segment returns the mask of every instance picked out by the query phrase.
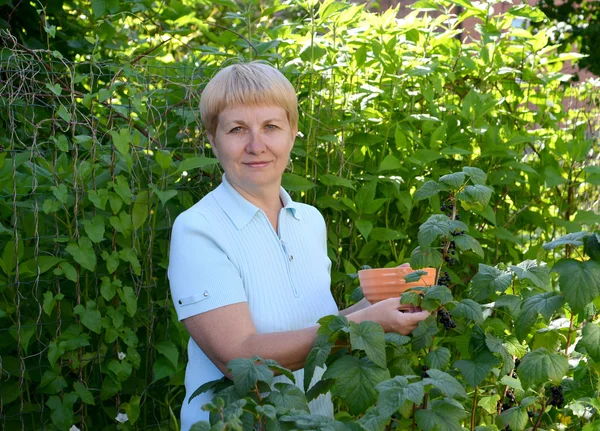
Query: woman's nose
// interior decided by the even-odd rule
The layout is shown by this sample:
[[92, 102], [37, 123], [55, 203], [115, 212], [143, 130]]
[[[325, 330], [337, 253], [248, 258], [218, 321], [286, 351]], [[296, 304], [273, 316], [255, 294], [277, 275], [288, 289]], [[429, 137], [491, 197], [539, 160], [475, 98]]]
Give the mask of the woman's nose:
[[251, 132], [249, 135], [249, 140], [246, 146], [246, 152], [253, 154], [259, 154], [264, 152], [266, 148], [259, 134], [255, 132]]

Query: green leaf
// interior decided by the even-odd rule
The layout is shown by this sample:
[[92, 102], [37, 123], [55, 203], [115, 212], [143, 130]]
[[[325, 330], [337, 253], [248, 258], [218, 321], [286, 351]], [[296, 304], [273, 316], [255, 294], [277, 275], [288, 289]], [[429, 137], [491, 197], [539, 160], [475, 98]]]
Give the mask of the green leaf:
[[377, 365], [383, 368], [387, 368], [386, 361], [385, 345], [384, 336], [384, 332], [381, 326], [377, 323], [370, 321], [365, 321], [358, 324], [350, 321], [350, 339], [352, 350], [363, 350], [372, 361]]
[[355, 220], [355, 225], [365, 240], [367, 240], [373, 228], [373, 223], [367, 220]]
[[344, 187], [352, 189], [355, 189], [354, 185], [352, 181], [345, 178], [329, 174], [321, 174], [318, 178], [320, 182], [326, 186], [340, 187]]
[[[166, 150], [158, 150], [154, 153], [156, 161], [162, 170], [166, 170], [170, 168], [172, 165], [172, 153]], [[153, 187], [152, 184], [151, 187]]]
[[497, 414], [497, 405], [501, 395], [495, 394], [491, 396], [485, 396], [480, 399], [477, 405], [485, 410], [488, 414]]
[[108, 251], [103, 250], [101, 254], [102, 259], [106, 262], [106, 265], [108, 273], [111, 274], [115, 272], [119, 265], [120, 261], [119, 253], [117, 251], [113, 251], [110, 255], [106, 252]]
[[141, 266], [138, 259], [135, 251], [131, 248], [124, 248], [119, 251], [119, 255], [120, 259], [131, 264], [133, 271], [137, 276], [141, 275]]
[[467, 398], [467, 394], [463, 386], [452, 376], [440, 370], [432, 369], [426, 371], [429, 377], [423, 379], [423, 384], [428, 385], [432, 385], [438, 389], [448, 397], [456, 397]]
[[148, 190], [143, 190], [138, 193], [135, 200], [132, 210], [131, 217], [133, 228], [137, 230], [142, 227], [144, 223], [147, 219], [151, 210], [149, 199]]
[[60, 106], [57, 111], [58, 116], [66, 122], [69, 123], [71, 120], [71, 116], [70, 114], [65, 107], [66, 106], [61, 105]]
[[351, 414], [355, 415], [366, 411], [369, 406], [373, 405], [377, 398], [377, 392], [375, 388], [378, 384], [390, 378], [389, 372], [386, 368], [382, 368], [373, 363], [370, 359], [365, 357], [359, 358], [352, 356], [344, 356], [332, 363], [322, 376], [325, 380], [331, 378], [336, 381], [332, 389], [332, 395], [343, 399], [346, 403]]
[[176, 368], [178, 364], [179, 352], [176, 345], [172, 341], [168, 340], [163, 340], [154, 344], [155, 349], [160, 353], [166, 357], [173, 365]]
[[503, 376], [500, 381], [503, 385], [509, 386], [511, 388], [521, 391], [523, 391], [523, 388], [519, 379], [506, 375], [508, 376]]
[[526, 406], [516, 406], [518, 407], [513, 407], [501, 413], [498, 417], [498, 421], [501, 427], [510, 427], [511, 430], [520, 431], [525, 429], [529, 422]]
[[51, 189], [56, 199], [61, 203], [66, 203], [69, 195], [69, 193], [68, 189], [66, 185], [61, 183], [57, 186], [51, 186]]
[[194, 169], [201, 168], [218, 164], [218, 160], [214, 158], [200, 157], [192, 157], [183, 160], [179, 164], [176, 172], [181, 173], [190, 171]]
[[454, 400], [450, 399], [434, 400], [430, 403], [430, 408], [417, 410], [415, 414], [416, 422], [420, 429], [424, 431], [462, 431], [461, 419], [469, 415], [460, 404]]
[[447, 367], [451, 358], [451, 354], [450, 350], [444, 347], [439, 347], [427, 353], [425, 358], [425, 362], [429, 368], [433, 369], [437, 369], [441, 370]]
[[420, 248], [424, 248], [429, 247], [438, 237], [443, 236], [441, 237], [449, 236], [452, 229], [447, 216], [442, 214], [435, 214], [430, 216], [428, 220], [419, 227], [418, 238]]
[[381, 163], [378, 170], [379, 172], [391, 170], [395, 170], [402, 169], [402, 163], [395, 156], [391, 155], [387, 155]]
[[78, 242], [78, 245], [72, 242], [66, 247], [66, 251], [73, 256], [74, 260], [78, 263], [84, 268], [90, 271], [90, 272], [94, 272], [96, 264], [96, 255], [94, 250], [93, 245], [89, 238], [85, 237], [81, 237]]
[[593, 260], [600, 261], [600, 234], [596, 233], [592, 233], [585, 237], [584, 238], [584, 250], [585, 254], [589, 256]]
[[407, 344], [411, 341], [411, 337], [406, 336], [395, 332], [385, 333], [384, 338], [386, 343], [391, 344], [398, 346], [402, 346]]
[[47, 82], [45, 85], [45, 87], [49, 89], [51, 92], [57, 96], [60, 96], [62, 92], [62, 88], [59, 83], [53, 84], [51, 84]]
[[69, 263], [64, 261], [59, 264], [59, 267], [63, 272], [68, 280], [75, 282], [77, 281], [78, 277], [77, 271], [75, 267]]
[[474, 167], [463, 167], [462, 171], [469, 176], [474, 185], [481, 185], [485, 184], [487, 177], [486, 173], [482, 170], [478, 168]]
[[170, 376], [176, 373], [176, 368], [168, 358], [161, 356], [154, 361], [152, 369], [153, 373], [153, 378], [152, 382], [155, 382], [159, 380]]
[[435, 316], [431, 315], [426, 319], [418, 322], [417, 327], [412, 334], [412, 347], [415, 351], [428, 348], [432, 345], [433, 337], [439, 331], [436, 320]]
[[460, 188], [463, 184], [465, 180], [465, 174], [462, 172], [457, 172], [455, 173], [447, 174], [440, 177], [438, 181], [443, 184], [455, 190]]
[[385, 416], [390, 416], [401, 408], [407, 402], [418, 404], [422, 403], [425, 394], [423, 386], [421, 382], [409, 383], [409, 380], [403, 376], [397, 376], [392, 379], [387, 380], [377, 385], [376, 388], [379, 392], [377, 404], [381, 414]]
[[536, 260], [527, 260], [515, 266], [510, 266], [511, 270], [515, 273], [520, 280], [528, 279], [537, 287], [547, 290], [550, 286], [551, 277], [549, 268], [542, 261], [540, 265], [538, 265]]
[[95, 405], [95, 402], [92, 394], [83, 384], [79, 382], [75, 382], [73, 385], [74, 389], [77, 394], [81, 399], [83, 402], [89, 405]]
[[529, 19], [534, 22], [541, 22], [548, 17], [537, 7], [533, 7], [527, 4], [520, 4], [522, 5], [515, 6], [509, 9], [507, 13], [514, 16], [523, 17]]
[[139, 417], [140, 413], [140, 405], [141, 397], [136, 395], [132, 395], [129, 401], [123, 405], [124, 410], [128, 417], [130, 423], [135, 424]]
[[468, 299], [463, 299], [452, 311], [453, 317], [461, 317], [469, 319], [473, 321], [478, 324], [483, 323], [484, 319], [481, 306], [480, 304], [472, 300]]
[[546, 292], [546, 293], [535, 295], [526, 299], [523, 304], [519, 313], [515, 321], [515, 334], [519, 340], [524, 340], [531, 329], [537, 320], [539, 313], [547, 320], [564, 304], [564, 298], [559, 295], [555, 295], [554, 292]]
[[101, 330], [101, 314], [98, 310], [95, 300], [88, 300], [85, 308], [80, 304], [75, 307], [73, 313], [80, 316], [82, 324], [95, 333], [100, 334]]
[[126, 286], [121, 289], [118, 289], [119, 296], [121, 300], [125, 302], [127, 313], [132, 317], [134, 317], [137, 310], [137, 298], [134, 291], [132, 287]]
[[98, 190], [88, 190], [87, 195], [88, 199], [93, 203], [95, 207], [104, 210], [107, 202], [108, 202], [108, 191], [105, 189], [100, 189]]
[[476, 254], [483, 259], [484, 257], [484, 252], [482, 247], [480, 243], [476, 239], [469, 235], [460, 235], [452, 238], [458, 248], [462, 251], [472, 250]]
[[238, 393], [243, 396], [249, 391], [254, 388], [255, 384], [260, 381], [270, 385], [272, 382], [274, 374], [257, 356], [253, 358], [240, 358], [230, 361], [227, 365], [228, 369], [231, 370], [235, 387]]
[[403, 277], [406, 282], [409, 283], [416, 282], [420, 280], [423, 275], [427, 275], [427, 271], [418, 270], [408, 274]]
[[415, 192], [413, 198], [416, 201], [422, 200], [438, 194], [441, 189], [436, 181], [429, 180]]
[[470, 185], [466, 186], [464, 190], [457, 195], [458, 198], [467, 202], [477, 203], [481, 205], [482, 208], [487, 206], [490, 200], [493, 191], [490, 187], [480, 184], [475, 185]]
[[169, 190], [161, 191], [157, 189], [154, 185], [150, 185], [150, 187], [159, 199], [163, 205], [164, 206], [167, 202], [178, 194], [178, 190]]
[[587, 233], [585, 232], [578, 232], [574, 233], [570, 233], [563, 236], [555, 240], [543, 245], [544, 250], [551, 250], [560, 246], [567, 245], [572, 245], [578, 247], [584, 244], [583, 240]]
[[567, 302], [576, 313], [581, 311], [597, 297], [600, 295], [600, 262], [590, 260], [582, 262], [572, 259], [562, 259], [553, 266], [552, 271], [556, 272], [560, 275], [559, 282], [560, 289], [563, 293]]
[[272, 391], [267, 398], [266, 401], [274, 405], [276, 408], [288, 410], [294, 409], [309, 412], [309, 408], [307, 402], [306, 397], [303, 391], [295, 385], [283, 383], [275, 383], [275, 387], [277, 390]]
[[88, 237], [95, 243], [99, 243], [103, 241], [105, 232], [104, 217], [98, 215], [94, 216], [92, 220], [83, 220], [82, 224]]
[[112, 138], [113, 145], [120, 154], [125, 156], [129, 155], [129, 148], [131, 141], [131, 134], [129, 128], [122, 128], [118, 131], [111, 131], [110, 134]]
[[313, 182], [306, 178], [302, 176], [296, 174], [288, 173], [284, 173], [282, 179], [282, 187], [288, 191], [297, 192], [301, 192], [310, 190], [316, 186]]
[[569, 367], [568, 360], [566, 357], [559, 353], [550, 352], [544, 348], [540, 348], [526, 354], [521, 361], [519, 368], [519, 376], [524, 388], [527, 389], [531, 388], [536, 389], [543, 384], [550, 381], [558, 385], [567, 372]]
[[328, 335], [319, 335], [313, 347], [306, 360], [304, 371], [304, 390], [308, 392], [316, 367], [323, 367], [324, 364], [330, 353], [334, 343], [328, 341]]
[[600, 326], [592, 322], [588, 322], [583, 328], [582, 333], [582, 337], [578, 344], [585, 348], [586, 353], [596, 362], [600, 362]]
[[65, 430], [69, 429], [73, 425], [74, 417], [73, 406], [76, 400], [76, 396], [73, 394], [66, 394], [62, 401], [58, 396], [54, 395], [47, 400], [46, 405], [51, 409], [50, 417], [53, 423], [58, 429]]
[[65, 296], [61, 293], [54, 295], [50, 291], [46, 291], [43, 295], [43, 307], [42, 305], [43, 310], [46, 314], [46, 315], [50, 316], [56, 304], [56, 302], [62, 300]]
[[418, 245], [411, 254], [410, 262], [410, 266], [415, 269], [419, 268], [438, 267], [443, 264], [443, 258], [441, 253], [437, 249], [428, 247], [423, 249]]
[[512, 274], [507, 271], [503, 271], [497, 268], [480, 263], [478, 272], [472, 279], [469, 293], [472, 299], [479, 302], [486, 300], [496, 292], [502, 293], [510, 286], [512, 279]]
[[491, 353], [484, 351], [472, 360], [458, 360], [452, 365], [459, 370], [467, 383], [473, 387], [479, 386], [491, 371], [491, 369], [499, 364], [500, 360]]

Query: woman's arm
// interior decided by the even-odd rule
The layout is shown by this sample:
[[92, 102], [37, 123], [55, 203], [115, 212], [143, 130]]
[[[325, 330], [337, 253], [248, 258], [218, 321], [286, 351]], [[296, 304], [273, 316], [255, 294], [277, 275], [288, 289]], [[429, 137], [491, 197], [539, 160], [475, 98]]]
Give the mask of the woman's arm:
[[370, 306], [372, 304], [365, 298], [362, 299], [362, 300], [355, 304], [345, 309], [341, 310], [340, 309], [339, 315], [343, 316], [347, 316], [349, 314], [366, 308]]
[[[251, 318], [247, 303], [243, 302], [218, 308], [183, 320], [184, 325], [196, 343], [220, 370], [227, 376], [227, 363], [233, 359], [257, 356], [277, 361], [280, 365], [291, 370], [301, 369], [316, 340], [318, 325], [299, 330], [258, 334]], [[425, 319], [429, 314], [428, 312], [406, 313], [399, 311], [401, 306], [397, 297], [379, 302], [360, 310], [351, 312], [346, 315], [349, 320], [358, 323], [369, 320], [379, 323], [386, 332], [397, 332], [408, 335], [416, 328], [418, 321]]]

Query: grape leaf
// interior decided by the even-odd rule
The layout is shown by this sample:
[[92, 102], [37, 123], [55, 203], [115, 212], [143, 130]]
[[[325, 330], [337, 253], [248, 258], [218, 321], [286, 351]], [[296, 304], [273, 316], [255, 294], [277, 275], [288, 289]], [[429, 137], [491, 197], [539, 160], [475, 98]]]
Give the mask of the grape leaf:
[[432, 385], [449, 397], [453, 397], [457, 396], [463, 398], [467, 398], [467, 394], [463, 386], [452, 376], [442, 371], [434, 369], [429, 369], [427, 373], [429, 377], [423, 379], [423, 385]]
[[383, 368], [387, 368], [386, 360], [384, 332], [381, 326], [377, 323], [370, 321], [365, 321], [358, 324], [350, 321], [350, 339], [352, 350], [363, 350], [372, 361], [377, 365]]
[[512, 280], [512, 274], [507, 271], [503, 271], [497, 268], [480, 263], [478, 273], [473, 277], [469, 294], [473, 300], [480, 302], [486, 300], [496, 292], [502, 293], [509, 287]]
[[408, 401], [419, 405], [423, 401], [424, 395], [424, 389], [421, 382], [409, 383], [409, 380], [403, 376], [397, 376], [392, 379], [387, 380], [377, 385], [376, 389], [379, 391], [377, 405], [383, 415], [390, 416], [399, 409]]
[[566, 357], [559, 353], [551, 352], [544, 348], [540, 348], [526, 354], [521, 361], [519, 368], [519, 376], [522, 384], [525, 389], [538, 387], [549, 380], [556, 384], [560, 382], [568, 370], [569, 365]]
[[328, 367], [323, 376], [324, 379], [335, 378], [335, 383], [332, 389], [332, 395], [342, 398], [346, 403], [351, 414], [355, 415], [363, 412], [375, 402], [378, 394], [375, 388], [377, 385], [390, 377], [389, 372], [386, 368], [379, 367], [368, 358], [359, 358], [352, 356], [343, 356]]
[[582, 262], [571, 259], [562, 259], [553, 266], [552, 271], [556, 272], [560, 275], [559, 282], [560, 289], [563, 293], [567, 302], [572, 308], [574, 312], [580, 312], [598, 296], [600, 295], [600, 262], [590, 260]]

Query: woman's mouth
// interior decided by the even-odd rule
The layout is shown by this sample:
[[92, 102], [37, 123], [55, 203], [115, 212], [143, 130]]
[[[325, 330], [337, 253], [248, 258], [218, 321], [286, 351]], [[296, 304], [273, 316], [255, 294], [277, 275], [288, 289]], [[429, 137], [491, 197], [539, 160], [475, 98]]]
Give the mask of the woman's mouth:
[[251, 162], [247, 163], [244, 163], [248, 166], [252, 168], [261, 168], [266, 166], [270, 163], [268, 162]]

